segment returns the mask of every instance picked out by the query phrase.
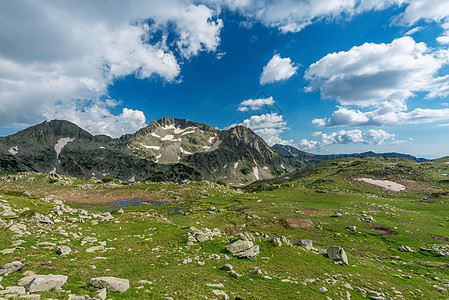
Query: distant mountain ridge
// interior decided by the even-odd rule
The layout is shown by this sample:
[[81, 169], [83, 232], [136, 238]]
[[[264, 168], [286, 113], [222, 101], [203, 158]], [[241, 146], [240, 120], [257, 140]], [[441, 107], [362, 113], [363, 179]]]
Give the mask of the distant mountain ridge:
[[385, 153], [379, 154], [372, 152], [349, 154], [319, 155], [308, 153], [288, 145], [275, 145], [271, 147], [249, 128], [238, 126], [225, 130], [220, 130], [205, 124], [193, 122], [188, 120], [166, 117], [155, 121], [133, 134], [128, 134], [116, 139], [105, 135], [93, 135], [69, 121], [55, 120], [35, 125], [10, 136], [0, 138], [0, 174], [4, 174], [27, 171], [33, 171], [50, 174], [70, 175], [86, 179], [94, 177], [101, 179], [107, 177], [117, 178], [131, 182], [144, 180], [163, 181], [178, 181], [182, 179], [220, 181], [236, 185], [241, 185], [282, 175], [318, 162], [343, 157], [377, 156], [388, 157], [395, 156], [409, 158], [419, 162], [425, 160], [408, 155], [397, 153]]
[[361, 153], [343, 154], [339, 154], [319, 155], [305, 152], [294, 147], [293, 146], [276, 144], [271, 147], [276, 151], [284, 158], [288, 160], [290, 164], [296, 168], [302, 168], [312, 164], [318, 163], [324, 161], [338, 158], [351, 157], [397, 157], [408, 158], [413, 160], [417, 162], [422, 162], [427, 160], [423, 158], [418, 158], [412, 155], [393, 152], [385, 153], [376, 153], [372, 151], [365, 152]]

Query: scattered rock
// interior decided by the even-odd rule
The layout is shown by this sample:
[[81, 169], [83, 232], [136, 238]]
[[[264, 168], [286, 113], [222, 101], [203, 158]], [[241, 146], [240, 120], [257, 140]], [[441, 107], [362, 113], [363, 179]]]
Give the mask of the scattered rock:
[[298, 245], [305, 248], [307, 250], [311, 250], [313, 247], [313, 241], [309, 239], [302, 239], [298, 241], [297, 244]]
[[128, 279], [124, 279], [112, 277], [100, 277], [96, 278], [91, 278], [88, 283], [88, 285], [95, 288], [100, 289], [106, 288], [108, 292], [115, 292], [117, 291], [122, 293], [129, 289], [129, 281]]
[[371, 223], [372, 222], [376, 222], [376, 221], [373, 217], [368, 215], [368, 216], [365, 217], [365, 221]]
[[72, 249], [67, 246], [63, 246], [58, 249], [57, 254], [58, 254], [62, 257], [66, 257], [67, 255], [71, 253]]
[[255, 240], [254, 236], [251, 233], [247, 232], [242, 232], [244, 233], [240, 233], [237, 235], [237, 239], [239, 240], [248, 241], [254, 242]]
[[233, 266], [229, 264], [224, 264], [226, 265], [223, 265], [221, 269], [227, 271], [232, 271], [233, 267]]
[[18, 261], [13, 261], [13, 262], [5, 264], [1, 269], [0, 267], [0, 275], [6, 274], [7, 275], [19, 270], [23, 268], [24, 264], [22, 262]]
[[86, 252], [90, 253], [98, 251], [103, 251], [105, 250], [103, 245], [101, 245], [97, 246], [91, 247], [85, 250]]
[[101, 299], [101, 300], [105, 300], [107, 297], [107, 292], [106, 288], [104, 288], [96, 292], [95, 297]]
[[237, 241], [233, 243], [227, 247], [227, 251], [233, 255], [234, 256], [242, 257], [246, 258], [255, 259], [259, 253], [259, 246], [257, 245], [253, 245], [253, 242], [249, 241], [237, 240]]
[[357, 228], [355, 227], [357, 226], [347, 226], [346, 230], [347, 228], [347, 230], [355, 232]]
[[223, 291], [221, 290], [212, 290], [213, 294], [220, 297], [219, 299], [228, 300], [231, 298]]
[[401, 246], [397, 249], [401, 252], [414, 252], [414, 251], [411, 247], [407, 246]]
[[319, 291], [323, 293], [328, 292], [328, 289], [326, 287], [322, 287], [318, 289], [320, 290]]
[[21, 286], [8, 286], [10, 287], [6, 287], [4, 290], [0, 291], [0, 295], [11, 294], [15, 294], [20, 295], [18, 294], [22, 295], [26, 293], [25, 288]]
[[66, 282], [68, 278], [67, 276], [63, 275], [55, 275], [49, 274], [51, 275], [36, 275], [32, 281], [25, 287], [26, 291], [30, 293], [39, 292], [44, 292], [49, 291], [52, 289], [60, 289]]
[[343, 248], [339, 246], [329, 246], [327, 250], [327, 254], [328, 256], [331, 260], [343, 263], [344, 265], [348, 265], [348, 259], [346, 254]]

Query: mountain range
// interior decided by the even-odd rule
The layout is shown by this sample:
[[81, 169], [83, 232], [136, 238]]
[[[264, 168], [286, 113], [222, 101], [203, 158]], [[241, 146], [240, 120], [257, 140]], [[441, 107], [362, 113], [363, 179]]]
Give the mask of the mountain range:
[[134, 133], [115, 138], [103, 135], [93, 135], [69, 121], [60, 120], [46, 121], [6, 137], [0, 137], [0, 174], [32, 171], [44, 173], [70, 175], [85, 179], [92, 178], [116, 178], [132, 182], [147, 180], [157, 181], [206, 180], [241, 185], [282, 175], [315, 163], [335, 158], [353, 156], [358, 157], [362, 156], [407, 157], [416, 161], [424, 160], [412, 156], [396, 153], [377, 154], [373, 152], [331, 155], [319, 155], [308, 153], [287, 145], [275, 145], [271, 147], [249, 128], [238, 126], [225, 130], [219, 130], [208, 125], [194, 122], [188, 120], [166, 117], [155, 121]]

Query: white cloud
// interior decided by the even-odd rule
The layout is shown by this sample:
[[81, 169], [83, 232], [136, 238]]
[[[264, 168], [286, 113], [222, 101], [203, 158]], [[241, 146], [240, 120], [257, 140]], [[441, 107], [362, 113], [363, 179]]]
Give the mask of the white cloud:
[[446, 59], [441, 58], [438, 53], [431, 53], [424, 43], [417, 43], [410, 37], [405, 37], [394, 40], [391, 44], [366, 43], [361, 46], [354, 47], [348, 51], [329, 54], [309, 67], [304, 76], [310, 83], [306, 90], [310, 92], [320, 90], [322, 98], [336, 98], [340, 104], [366, 106], [377, 105], [387, 100], [404, 100], [415, 95], [416, 92], [427, 92], [433, 97], [446, 95], [443, 89], [435, 90], [435, 84], [439, 81], [447, 85], [449, 78], [438, 77], [438, 71], [445, 65]]
[[352, 130], [341, 130], [337, 132], [332, 132], [328, 134], [319, 132], [321, 133], [318, 135], [312, 135], [319, 137], [321, 140], [313, 140], [303, 139], [299, 144], [299, 148], [306, 150], [318, 149], [322, 150], [326, 146], [337, 144], [370, 144], [381, 145], [385, 142], [388, 142], [390, 144], [395, 144], [408, 142], [404, 140], [398, 140], [396, 135], [385, 131], [380, 129], [371, 129], [364, 132], [358, 129], [354, 129]]
[[291, 144], [294, 142], [291, 140], [284, 140], [279, 136], [288, 129], [287, 122], [283, 120], [283, 116], [276, 113], [269, 113], [271, 114], [254, 115], [249, 118], [238, 124], [233, 124], [227, 127], [228, 128], [240, 125], [244, 126], [253, 130], [257, 134], [265, 140], [269, 145], [278, 144]]
[[422, 19], [429, 21], [440, 21], [449, 16], [449, 6], [446, 0], [399, 0], [398, 2], [407, 3], [406, 9], [401, 15], [397, 16], [396, 21], [397, 22], [402, 25], [412, 25]]
[[254, 110], [258, 110], [262, 108], [264, 106], [270, 106], [274, 104], [275, 103], [272, 96], [267, 98], [255, 99], [250, 99], [242, 101], [239, 106], [238, 111], [248, 111], [249, 109]]
[[[220, 33], [223, 23], [217, 16], [217, 12], [203, 5], [196, 5], [187, 0], [148, 1], [137, 0], [112, 3], [99, 1], [80, 0], [75, 2], [65, 1], [57, 1], [37, 3], [29, 1], [0, 2], [0, 18], [2, 22], [2, 29], [0, 33], [0, 126], [9, 127], [24, 127], [50, 117], [47, 108], [52, 107], [57, 103], [61, 104], [60, 109], [78, 106], [93, 100], [105, 110], [109, 109], [98, 100], [107, 97], [107, 89], [115, 80], [130, 75], [140, 79], [158, 77], [167, 82], [177, 82], [183, 60], [176, 57], [189, 58], [203, 51], [215, 51], [220, 43]], [[125, 118], [130, 110], [114, 117]], [[73, 109], [66, 112], [69, 117]], [[83, 114], [84, 118], [88, 116], [94, 114]], [[103, 130], [99, 121], [99, 131]], [[171, 43], [166, 42], [170, 36]]]
[[409, 30], [404, 34], [407, 35], [412, 35], [419, 31], [420, 31], [424, 28], [420, 26], [417, 27], [415, 27]]
[[375, 110], [366, 112], [362, 112], [358, 110], [341, 107], [333, 113], [331, 117], [327, 119], [315, 119], [311, 122], [319, 127], [352, 126], [391, 126], [407, 124], [421, 124], [449, 120], [449, 108], [437, 109], [431, 109], [417, 108], [411, 111], [406, 111], [406, 106], [400, 106], [390, 102], [386, 102], [379, 108]]
[[296, 66], [292, 63], [290, 58], [281, 58], [279, 54], [275, 54], [272, 58], [267, 65], [263, 67], [263, 71], [260, 77], [260, 84], [262, 85], [288, 79], [293, 76], [297, 72], [298, 66]]
[[144, 113], [142, 111], [125, 108], [124, 107], [119, 115], [114, 115], [110, 112], [110, 108], [117, 106], [119, 103], [109, 98], [107, 101], [96, 101], [87, 105], [79, 101], [68, 102], [55, 104], [50, 107], [44, 112], [44, 116], [48, 119], [58, 119], [69, 120], [86, 130], [92, 134], [104, 134], [113, 137], [118, 137], [128, 133], [133, 133], [147, 125]]

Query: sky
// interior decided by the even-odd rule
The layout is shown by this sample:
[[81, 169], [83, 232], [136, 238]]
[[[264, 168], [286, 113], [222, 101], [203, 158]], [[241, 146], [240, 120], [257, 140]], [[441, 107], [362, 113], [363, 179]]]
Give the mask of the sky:
[[155, 120], [168, 116], [204, 123], [220, 129], [241, 125], [251, 128], [269, 144], [287, 144], [312, 153], [399, 152], [430, 158], [449, 156], [449, 0], [205, 0], [201, 1], [185, 0], [76, 1], [50, 0], [36, 1], [0, 1], [0, 125], [0, 136], [5, 136], [46, 120], [63, 119], [71, 121], [93, 134], [105, 134], [115, 137], [134, 132]]

